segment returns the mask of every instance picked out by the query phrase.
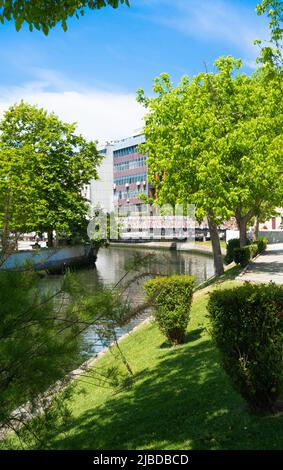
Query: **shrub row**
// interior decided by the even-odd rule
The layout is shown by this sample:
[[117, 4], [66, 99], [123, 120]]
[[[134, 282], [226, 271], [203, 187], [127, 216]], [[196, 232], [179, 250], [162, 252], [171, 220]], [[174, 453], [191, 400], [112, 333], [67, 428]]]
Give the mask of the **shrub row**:
[[233, 260], [236, 264], [240, 264], [243, 267], [247, 265], [252, 258], [266, 249], [268, 242], [267, 237], [259, 237], [254, 243], [250, 244], [249, 240], [246, 247], [240, 248], [240, 239], [232, 239], [227, 242], [226, 246], [226, 250], [225, 263], [230, 264]]
[[177, 275], [169, 277], [159, 277], [149, 280], [144, 284], [148, 299], [152, 304], [154, 308], [154, 317], [161, 331], [173, 345], [183, 343], [187, 327], [189, 321], [193, 292], [195, 281], [194, 277], [185, 275]]
[[255, 244], [248, 245], [242, 248], [234, 248], [234, 260], [236, 264], [239, 264], [243, 267], [247, 265], [251, 259], [257, 255], [258, 251], [258, 245], [254, 243]]
[[283, 333], [282, 324], [283, 300], [283, 288], [273, 284], [265, 285], [254, 285], [247, 283], [245, 285], [231, 289], [219, 290], [213, 292], [210, 296], [208, 308], [212, 326], [212, 335], [215, 342], [220, 351], [222, 363], [235, 388], [240, 392], [253, 410], [258, 412], [273, 411], [275, 402], [279, 395], [282, 382]]
[[265, 237], [260, 237], [254, 242], [257, 244], [258, 248], [258, 253], [260, 253], [266, 249], [268, 244], [268, 239]]
[[226, 264], [230, 264], [233, 260], [234, 262], [234, 249], [236, 248], [240, 248], [240, 239], [238, 238], [236, 239], [230, 239], [226, 244], [226, 251], [225, 262]]
[[[274, 284], [264, 285], [254, 285], [246, 282], [244, 285], [231, 289], [217, 290], [211, 293], [208, 304], [208, 311], [210, 316], [212, 328], [212, 336], [220, 352], [223, 366], [233, 385], [242, 395], [254, 412], [272, 412], [276, 410], [276, 402], [282, 389], [283, 369], [283, 288]], [[183, 343], [189, 319], [194, 286], [194, 278], [190, 276], [173, 276], [171, 277], [159, 277], [146, 282], [145, 287], [148, 298], [154, 307], [154, 317], [160, 329], [173, 345]]]

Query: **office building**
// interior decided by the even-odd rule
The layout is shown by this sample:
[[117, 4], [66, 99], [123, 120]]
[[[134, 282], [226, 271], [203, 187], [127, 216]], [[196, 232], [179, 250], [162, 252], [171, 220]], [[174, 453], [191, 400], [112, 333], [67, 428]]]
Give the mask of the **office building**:
[[153, 197], [153, 189], [148, 183], [148, 177], [146, 161], [146, 156], [141, 153], [138, 146], [145, 142], [145, 138], [142, 133], [138, 133], [131, 137], [121, 140], [115, 142], [115, 147], [113, 151], [114, 177], [113, 196], [114, 202], [114, 206], [119, 209], [119, 213], [125, 213], [125, 216], [129, 211], [132, 213], [140, 213], [146, 211], [147, 207], [140, 198], [141, 194], [147, 197]]

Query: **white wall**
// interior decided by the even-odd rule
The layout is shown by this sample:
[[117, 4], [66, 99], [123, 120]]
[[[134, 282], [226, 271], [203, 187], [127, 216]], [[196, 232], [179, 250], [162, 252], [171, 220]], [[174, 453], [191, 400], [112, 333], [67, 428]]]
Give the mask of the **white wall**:
[[239, 237], [239, 231], [237, 230], [227, 230], [226, 233], [226, 242], [227, 242], [231, 239], [236, 239], [234, 238], [238, 239]]
[[92, 208], [100, 207], [104, 212], [111, 212], [113, 209], [113, 185], [114, 181], [113, 170], [113, 154], [114, 146], [108, 143], [105, 147], [107, 151], [98, 170], [99, 180], [92, 180], [90, 184], [90, 198]]

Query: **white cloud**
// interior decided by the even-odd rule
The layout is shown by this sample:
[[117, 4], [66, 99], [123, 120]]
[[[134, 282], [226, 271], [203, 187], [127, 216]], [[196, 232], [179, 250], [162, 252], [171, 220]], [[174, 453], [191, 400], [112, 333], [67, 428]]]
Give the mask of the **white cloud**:
[[0, 88], [0, 116], [10, 106], [16, 102], [23, 100], [31, 104], [35, 104], [57, 114], [59, 118], [67, 122], [78, 122], [78, 130], [88, 139], [97, 140], [102, 144], [106, 141], [122, 138], [130, 135], [137, 129], [142, 127], [143, 123], [144, 110], [136, 101], [134, 94], [118, 92], [111, 92], [98, 89], [84, 89], [79, 85], [69, 81], [60, 75], [52, 71], [44, 70], [39, 70], [36, 74], [38, 79], [33, 82], [26, 83], [21, 86], [8, 88]]

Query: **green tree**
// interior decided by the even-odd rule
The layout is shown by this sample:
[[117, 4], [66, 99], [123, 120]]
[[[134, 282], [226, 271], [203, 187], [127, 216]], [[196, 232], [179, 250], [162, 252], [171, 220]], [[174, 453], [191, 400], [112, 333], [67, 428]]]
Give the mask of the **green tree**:
[[16, 29], [18, 32], [24, 23], [28, 24], [30, 31], [35, 28], [42, 31], [46, 36], [48, 32], [60, 22], [64, 31], [67, 31], [67, 19], [74, 16], [77, 18], [84, 15], [86, 9], [94, 10], [98, 10], [104, 7], [109, 6], [116, 8], [121, 4], [125, 4], [129, 6], [129, 0], [124, 0], [42, 0], [2, 0], [0, 3], [0, 21], [2, 22], [14, 20]]
[[[115, 329], [129, 310], [126, 302], [122, 299], [117, 290], [100, 286], [87, 286], [68, 273], [56, 288], [48, 289], [37, 273], [27, 270], [22, 272], [10, 271], [0, 271], [0, 310], [1, 314], [0, 335], [0, 439], [6, 431], [13, 430], [17, 433], [22, 429], [23, 433], [22, 438], [28, 442], [33, 435], [43, 445], [43, 437], [55, 413], [61, 420], [65, 417], [65, 394], [57, 394], [70, 384], [75, 376], [69, 374], [85, 361], [87, 348], [82, 341], [82, 334], [91, 326], [94, 335], [110, 343], [116, 342], [116, 351], [123, 364], [122, 375], [116, 370], [98, 370], [94, 368], [88, 371], [88, 381], [95, 386], [103, 382], [103, 386], [111, 387], [119, 383], [131, 369], [117, 342]], [[72, 393], [72, 386], [65, 393]], [[37, 415], [40, 410], [38, 419], [32, 419]]]
[[26, 146], [21, 149], [11, 148], [5, 148], [0, 143], [0, 230], [1, 235], [0, 239], [2, 247], [2, 256], [7, 256], [13, 248], [10, 237], [12, 231], [16, 242], [17, 233], [32, 231], [33, 227], [28, 225], [31, 220], [31, 214], [35, 207], [33, 207], [37, 192], [30, 184], [31, 175], [33, 172], [31, 153], [32, 155], [32, 147]]
[[260, 219], [267, 218], [282, 201], [282, 127], [283, 123], [282, 104], [282, 95], [279, 88], [274, 86], [274, 82], [266, 82], [264, 73], [258, 72], [252, 77], [239, 74], [234, 80], [231, 76], [230, 86], [229, 107], [228, 112], [232, 117], [231, 125], [225, 140], [221, 141], [224, 167], [229, 179], [228, 193], [229, 193], [228, 205], [236, 219], [240, 232], [241, 247], [247, 243], [246, 237], [247, 225], [254, 216]]
[[13, 106], [5, 113], [0, 125], [0, 150], [1, 154], [0, 167], [0, 184], [2, 188], [0, 199], [0, 228], [4, 226], [5, 217], [9, 222], [9, 230], [15, 232], [24, 232], [29, 231], [48, 232], [50, 245], [52, 245], [52, 234], [54, 230], [67, 236], [72, 235], [74, 228], [84, 224], [89, 206], [82, 194], [83, 186], [98, 175], [96, 169], [101, 159], [94, 142], [87, 142], [84, 137], [76, 133], [76, 125], [64, 123], [54, 114], [49, 114], [43, 109], [22, 102]]
[[145, 129], [146, 143], [143, 150], [148, 154], [149, 175], [151, 183], [157, 187], [157, 202], [174, 204], [181, 203], [195, 203], [197, 219], [202, 220], [207, 218], [211, 235], [216, 273], [221, 275], [223, 267], [217, 226], [232, 216], [236, 217], [240, 232], [242, 247], [246, 242], [246, 225], [252, 217], [260, 214], [262, 206], [266, 211], [266, 203], [275, 208], [282, 193], [282, 175], [279, 170], [282, 165], [282, 101], [278, 89], [266, 85], [260, 74], [251, 77], [234, 72], [241, 66], [241, 62], [230, 57], [218, 59], [215, 64], [217, 68], [217, 73], [202, 73], [190, 80], [186, 76], [175, 89], [166, 73], [155, 80], [153, 89], [157, 96], [148, 99], [140, 89], [138, 93], [138, 101], [144, 104], [149, 112], [145, 119]]
[[[0, 271], [0, 302], [1, 306], [0, 347], [0, 433], [6, 430], [17, 429], [41, 403], [43, 409], [48, 408], [48, 402], [39, 402], [39, 394], [44, 392], [59, 379], [63, 379], [65, 375], [83, 361], [80, 357], [80, 342], [79, 333], [83, 327], [82, 321], [91, 321], [91, 314], [87, 315], [75, 308], [74, 298], [65, 284], [54, 293], [49, 292], [42, 288], [41, 281], [37, 274], [28, 271], [24, 272], [8, 272]], [[18, 407], [29, 401], [29, 407], [25, 410]], [[64, 300], [65, 307], [61, 308]], [[66, 383], [70, 379], [66, 377]]]
[[263, 64], [269, 78], [280, 78], [281, 91], [282, 89], [283, 57], [282, 51], [283, 41], [283, 0], [263, 0], [257, 7], [257, 13], [260, 15], [266, 14], [269, 19], [270, 41], [268, 45], [263, 45], [262, 40], [256, 40], [255, 43], [259, 45], [261, 49], [261, 53], [258, 62]]
[[[225, 207], [222, 203], [218, 206], [215, 197], [215, 181], [207, 180], [204, 172], [208, 160], [210, 165], [210, 169], [214, 175], [213, 160], [208, 158], [214, 151], [211, 146], [213, 134], [207, 132], [209, 123], [215, 121], [212, 110], [209, 106], [210, 92], [205, 94], [199, 85], [202, 78], [197, 76], [191, 83], [187, 77], [183, 78], [179, 86], [174, 88], [168, 75], [163, 73], [159, 78], [155, 79], [153, 89], [157, 96], [149, 99], [145, 97], [143, 90], [138, 90], [138, 101], [143, 104], [149, 111], [145, 118], [145, 126], [144, 131], [147, 143], [143, 146], [143, 151], [147, 153], [147, 162], [149, 169], [149, 179], [156, 189], [156, 203], [162, 205], [168, 203], [174, 206], [178, 204], [196, 204], [196, 217], [200, 221], [207, 217], [210, 230], [213, 248], [215, 270], [218, 275], [223, 273], [223, 263], [217, 226], [226, 214]], [[224, 190], [218, 182], [219, 191]]]
[[[21, 271], [0, 271], [0, 445], [0, 449], [9, 447], [8, 443], [1, 440], [7, 431], [14, 430], [18, 436], [28, 446], [41, 447], [46, 444], [46, 433], [51, 432], [56, 420], [61, 426], [63, 418], [68, 418], [65, 397], [72, 392], [72, 381], [76, 376], [78, 366], [84, 372], [82, 379], [93, 385], [111, 388], [129, 386], [133, 372], [121, 346], [118, 342], [117, 333], [125, 323], [149, 307], [148, 303], [140, 304], [130, 303], [129, 298], [132, 286], [143, 279], [159, 273], [149, 271], [150, 266], [155, 266], [153, 255], [136, 254], [133, 258], [129, 259], [124, 267], [124, 274], [114, 286], [103, 286], [101, 280], [88, 283], [82, 272], [82, 277], [68, 273], [50, 287], [38, 274], [29, 270]], [[81, 365], [92, 354], [94, 345], [101, 347], [101, 342], [112, 345], [111, 351], [117, 359], [115, 367], [105, 368]], [[91, 326], [92, 344], [86, 344], [83, 334], [88, 331]], [[75, 370], [75, 374], [68, 373]]]

